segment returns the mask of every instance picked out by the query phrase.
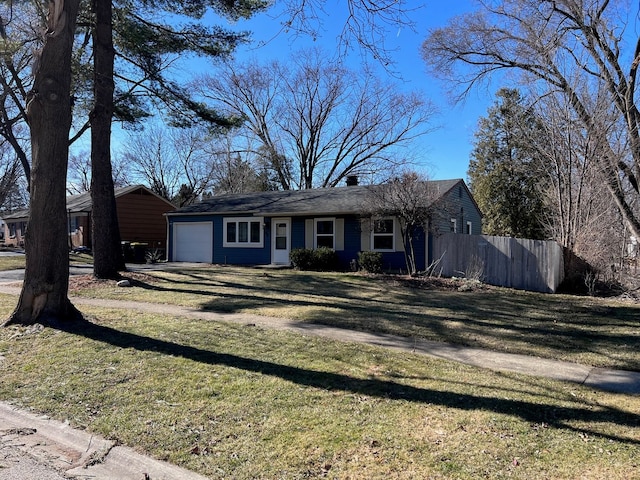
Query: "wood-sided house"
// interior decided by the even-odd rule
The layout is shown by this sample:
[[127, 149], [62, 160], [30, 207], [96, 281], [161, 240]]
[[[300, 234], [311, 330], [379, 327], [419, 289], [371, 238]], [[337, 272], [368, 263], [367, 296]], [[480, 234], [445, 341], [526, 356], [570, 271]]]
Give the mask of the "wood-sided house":
[[[371, 215], [366, 213], [372, 187], [355, 185], [343, 187], [294, 191], [275, 191], [221, 195], [168, 213], [168, 260], [241, 265], [290, 265], [290, 250], [297, 248], [314, 249], [323, 246], [334, 248], [344, 268], [357, 258], [358, 252], [372, 250], [382, 252], [384, 269], [403, 269], [405, 265], [401, 234], [397, 217], [386, 219], [384, 231], [377, 231], [374, 226], [382, 222], [372, 222]], [[435, 193], [429, 201], [434, 205], [434, 214], [428, 227], [424, 228], [414, 242], [418, 269], [425, 269], [432, 260], [429, 254], [429, 238], [439, 232], [453, 232], [471, 234], [481, 234], [481, 214], [463, 179], [429, 181], [431, 188]]]
[[[121, 241], [146, 243], [149, 247], [166, 249], [166, 219], [163, 214], [176, 209], [170, 202], [154, 193], [146, 187], [141, 185], [134, 185], [114, 189]], [[92, 236], [91, 219], [92, 203], [90, 192], [80, 194], [68, 196], [66, 203], [68, 215], [69, 238], [70, 248], [84, 247], [92, 248]], [[4, 217], [5, 227], [5, 245], [20, 246], [24, 245], [24, 236], [29, 215], [29, 210], [22, 210]]]

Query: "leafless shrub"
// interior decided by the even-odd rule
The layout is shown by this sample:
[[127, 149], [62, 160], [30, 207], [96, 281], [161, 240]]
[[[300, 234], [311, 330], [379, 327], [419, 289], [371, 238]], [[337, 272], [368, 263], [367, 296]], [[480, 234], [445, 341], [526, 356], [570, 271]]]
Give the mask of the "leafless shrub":
[[591, 271], [587, 271], [584, 275], [584, 282], [588, 293], [591, 297], [595, 294], [596, 286], [598, 280], [598, 276], [595, 272]]
[[468, 264], [465, 270], [464, 275], [466, 279], [473, 280], [481, 283], [484, 279], [484, 271], [485, 265], [483, 260], [477, 255], [473, 255]]

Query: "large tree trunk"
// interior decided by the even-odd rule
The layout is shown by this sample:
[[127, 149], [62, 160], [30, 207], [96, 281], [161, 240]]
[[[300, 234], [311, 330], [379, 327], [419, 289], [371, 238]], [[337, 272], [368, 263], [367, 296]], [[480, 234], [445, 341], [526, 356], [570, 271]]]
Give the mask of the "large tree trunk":
[[27, 113], [31, 134], [32, 157], [30, 211], [25, 240], [26, 265], [24, 282], [17, 307], [6, 323], [31, 324], [38, 322], [51, 325], [59, 322], [73, 320], [81, 316], [68, 299], [68, 281], [69, 273], [66, 200], [66, 178], [71, 120], [71, 57], [79, 0], [50, 0], [47, 30], [45, 34], [45, 41], [38, 64], [34, 65], [34, 86], [27, 103]]
[[114, 72], [114, 52], [112, 36], [112, 1], [93, 0], [92, 5], [95, 16], [96, 25], [94, 35], [94, 107], [91, 117], [91, 161], [92, 171], [91, 178], [92, 216], [94, 267], [94, 275], [99, 278], [117, 278], [120, 270], [125, 270], [117, 214], [111, 163], [111, 128], [113, 112]]

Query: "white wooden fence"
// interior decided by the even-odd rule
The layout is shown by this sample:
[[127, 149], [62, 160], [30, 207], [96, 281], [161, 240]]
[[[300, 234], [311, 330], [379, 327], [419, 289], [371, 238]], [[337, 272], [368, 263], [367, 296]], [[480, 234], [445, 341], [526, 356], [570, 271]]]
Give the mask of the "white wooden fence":
[[433, 259], [437, 262], [434, 270], [445, 276], [475, 277], [488, 284], [525, 290], [554, 293], [564, 277], [563, 249], [557, 242], [478, 235], [468, 235], [448, 233], [433, 237], [432, 248]]

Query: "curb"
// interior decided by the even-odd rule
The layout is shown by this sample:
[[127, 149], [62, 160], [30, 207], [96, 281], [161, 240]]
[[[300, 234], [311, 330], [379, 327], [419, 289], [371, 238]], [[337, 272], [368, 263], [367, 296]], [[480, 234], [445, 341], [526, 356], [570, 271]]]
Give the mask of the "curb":
[[113, 442], [80, 430], [74, 429], [68, 424], [56, 421], [44, 416], [39, 416], [19, 410], [8, 404], [0, 401], [0, 442], [4, 445], [15, 448], [29, 455], [42, 464], [50, 466], [70, 479], [115, 480], [209, 480], [203, 476], [177, 466], [142, 455], [127, 447], [117, 446]]

